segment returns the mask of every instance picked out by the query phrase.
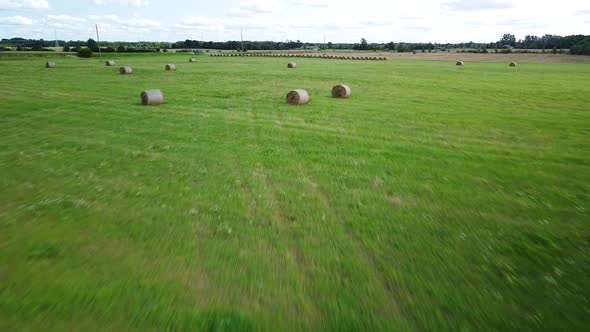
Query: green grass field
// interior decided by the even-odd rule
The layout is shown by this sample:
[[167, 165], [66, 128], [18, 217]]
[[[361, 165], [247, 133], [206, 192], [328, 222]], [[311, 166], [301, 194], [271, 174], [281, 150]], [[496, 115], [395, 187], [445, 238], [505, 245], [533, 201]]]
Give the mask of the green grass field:
[[[58, 68], [44, 69], [46, 57], [3, 56], [0, 61], [0, 331], [120, 330], [295, 331], [381, 331], [584, 330], [590, 321], [590, 65], [520, 63], [516, 70], [505, 63], [472, 63], [458, 68], [453, 62], [393, 60], [387, 62], [297, 59], [297, 69], [286, 69], [287, 58], [199, 58], [199, 63], [188, 63], [189, 54], [117, 56], [117, 67], [106, 67], [101, 60], [53, 56]], [[139, 93], [150, 88], [162, 89], [167, 103], [154, 107], [140, 106]], [[306, 106], [288, 106], [284, 100], [287, 91], [297, 88], [307, 89], [312, 101]], [[347, 83], [354, 93], [347, 101], [329, 97], [332, 85]], [[132, 65], [133, 75], [118, 75], [118, 65]], [[176, 63], [177, 71], [164, 72], [165, 63]]]

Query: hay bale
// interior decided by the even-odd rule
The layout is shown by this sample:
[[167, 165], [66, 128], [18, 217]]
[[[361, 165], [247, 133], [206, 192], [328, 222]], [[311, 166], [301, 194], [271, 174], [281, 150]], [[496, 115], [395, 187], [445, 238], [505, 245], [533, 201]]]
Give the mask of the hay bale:
[[164, 99], [163, 95], [161, 91], [157, 89], [153, 89], [151, 90], [147, 90], [143, 91], [140, 95], [141, 99], [141, 103], [144, 105], [158, 105], [163, 103]]
[[300, 89], [295, 90], [291, 91], [287, 94], [286, 99], [287, 103], [293, 105], [301, 105], [306, 104], [308, 103], [310, 99], [308, 94], [306, 90]]
[[108, 66], [112, 66], [116, 65], [116, 62], [113, 60], [109, 60], [105, 62], [105, 65]]
[[517, 65], [517, 63], [515, 62], [511, 62], [510, 65], [510, 67], [516, 67]]
[[48, 61], [47, 63], [46, 61], [46, 68], [54, 68], [56, 67], [56, 63], [52, 61]]
[[463, 61], [459, 61], [455, 64], [458, 66], [463, 66], [464, 64], [464, 62]]
[[175, 68], [177, 67], [173, 64], [166, 64], [165, 69], [165, 70], [170, 71], [177, 69]]
[[[190, 58], [189, 61], [189, 63], [192, 63], [197, 62], [197, 59], [195, 58]], [[217, 56], [219, 55], [214, 55]]]
[[349, 86], [342, 84], [341, 84], [334, 86], [332, 89], [332, 96], [335, 98], [346, 98], [350, 96], [351, 94], [351, 90]]
[[119, 71], [121, 75], [122, 74], [124, 75], [127, 74], [131, 74], [132, 72], [132, 68], [128, 66], [122, 66], [124, 67], [120, 67]]
[[295, 62], [289, 62], [288, 64], [288, 68], [296, 68], [296, 66], [297, 66]]

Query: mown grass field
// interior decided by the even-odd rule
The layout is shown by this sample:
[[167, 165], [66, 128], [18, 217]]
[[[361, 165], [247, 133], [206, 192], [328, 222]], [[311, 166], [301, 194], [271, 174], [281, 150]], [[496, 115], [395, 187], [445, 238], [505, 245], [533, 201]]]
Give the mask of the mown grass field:
[[[189, 54], [117, 56], [117, 67], [106, 67], [99, 59], [55, 58], [58, 68], [44, 69], [44, 57], [2, 56], [0, 65], [0, 331], [58, 331], [62, 330], [377, 331], [584, 330], [590, 321], [590, 65], [520, 63], [516, 70], [505, 63], [468, 62], [461, 68], [448, 61], [391, 60], [387, 62], [297, 59], [297, 69], [286, 69], [287, 58], [199, 58], [199, 63], [188, 63]], [[153, 108], [139, 105], [139, 93], [148, 88], [161, 88], [167, 103]], [[306, 106], [289, 106], [283, 101], [287, 91], [297, 88], [307, 89], [312, 101]], [[347, 100], [331, 99], [329, 90], [336, 83], [348, 83], [354, 94]], [[118, 65], [132, 65], [133, 75], [118, 75]], [[164, 72], [165, 63], [176, 63], [177, 71]]]

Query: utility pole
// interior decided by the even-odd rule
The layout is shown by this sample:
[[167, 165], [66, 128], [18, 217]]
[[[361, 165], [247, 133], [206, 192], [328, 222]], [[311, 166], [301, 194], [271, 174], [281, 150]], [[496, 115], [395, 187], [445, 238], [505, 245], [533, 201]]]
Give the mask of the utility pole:
[[101, 57], [100, 41], [98, 26], [97, 24], [95, 25], [96, 29], [97, 39], [98, 43], [99, 57]]
[[57, 39], [57, 33], [55, 28], [54, 30], [54, 43], [55, 47], [59, 47], [59, 45]]
[[243, 54], [244, 51], [244, 46], [243, 35], [243, 31], [242, 26], [240, 30], [241, 34], [241, 50]]

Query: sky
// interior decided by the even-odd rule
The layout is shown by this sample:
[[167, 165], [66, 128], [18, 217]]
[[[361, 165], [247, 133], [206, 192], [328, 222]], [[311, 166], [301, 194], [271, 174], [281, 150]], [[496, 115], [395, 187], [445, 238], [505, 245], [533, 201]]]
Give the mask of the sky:
[[487, 42], [499, 40], [504, 33], [513, 33], [519, 39], [528, 34], [536, 35], [553, 34], [559, 35], [590, 34], [590, 0], [408, 0], [404, 1], [384, 0], [206, 0], [0, 0], [0, 38], [19, 37], [52, 40], [56, 37], [61, 40], [85, 40], [96, 37], [93, 25], [98, 24], [102, 41], [176, 41], [190, 39], [219, 41], [240, 40], [240, 28], [243, 28], [244, 40], [271, 40], [276, 41], [299, 40], [306, 42], [358, 42], [362, 37], [371, 42], [434, 42], [438, 43], [457, 42]]

